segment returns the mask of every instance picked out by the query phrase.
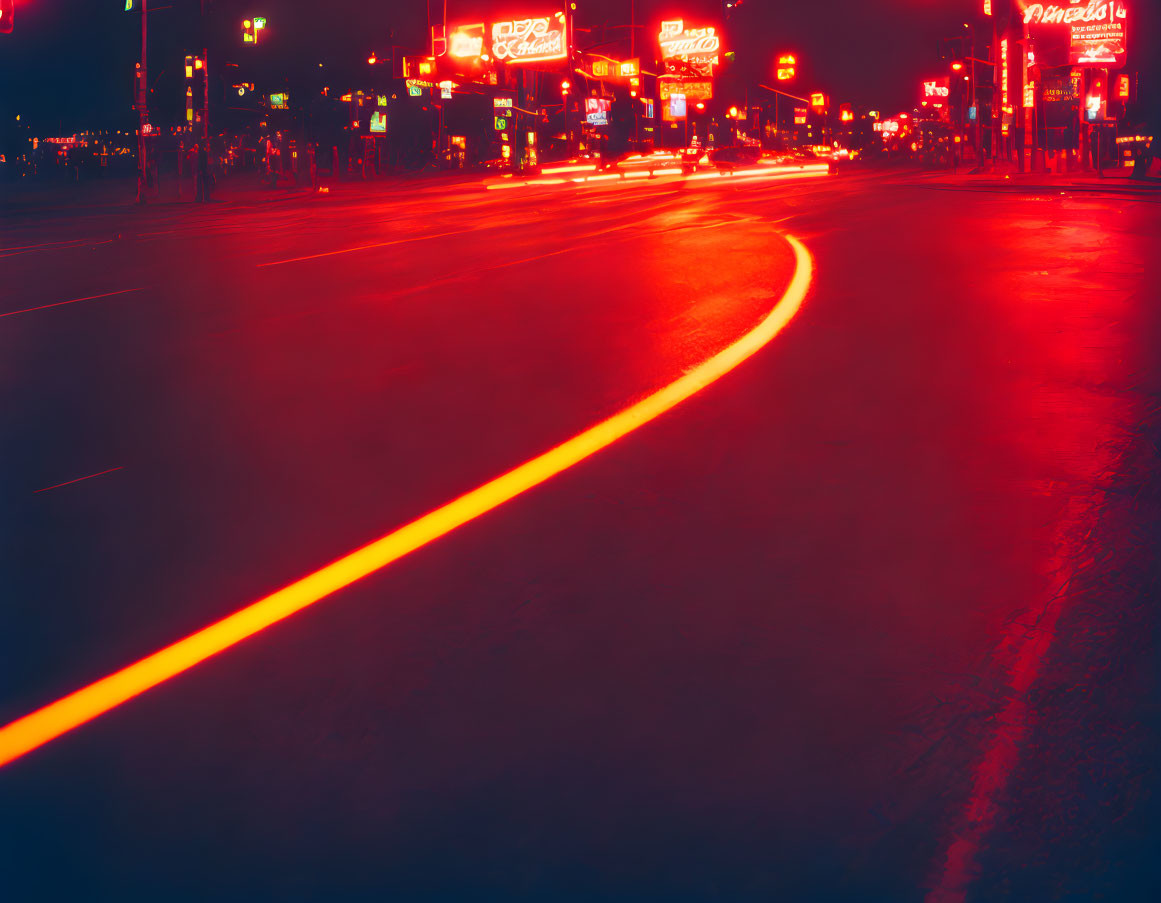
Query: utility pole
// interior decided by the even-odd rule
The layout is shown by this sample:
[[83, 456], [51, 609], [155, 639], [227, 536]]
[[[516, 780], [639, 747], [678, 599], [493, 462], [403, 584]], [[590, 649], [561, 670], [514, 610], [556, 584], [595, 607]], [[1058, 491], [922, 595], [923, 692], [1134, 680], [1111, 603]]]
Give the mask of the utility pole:
[[143, 205], [147, 200], [148, 180], [146, 130], [148, 124], [147, 33], [147, 0], [141, 0], [141, 55], [135, 88], [137, 92], [137, 104], [139, 116], [138, 143], [139, 141], [138, 155], [139, 164], [137, 202]]

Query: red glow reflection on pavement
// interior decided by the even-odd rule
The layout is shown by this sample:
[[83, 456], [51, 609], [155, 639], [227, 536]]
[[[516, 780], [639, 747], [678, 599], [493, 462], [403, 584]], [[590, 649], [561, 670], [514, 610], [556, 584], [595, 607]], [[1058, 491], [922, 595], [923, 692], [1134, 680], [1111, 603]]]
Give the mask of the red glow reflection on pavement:
[[1069, 589], [1084, 556], [1086, 536], [1099, 515], [1093, 489], [1115, 468], [1114, 425], [1132, 421], [1124, 400], [1085, 387], [1104, 382], [1121, 365], [1124, 352], [1115, 329], [1093, 329], [1097, 323], [1116, 323], [1123, 315], [1121, 295], [1110, 285], [1087, 281], [1094, 276], [1074, 277], [1062, 262], [1090, 264], [1092, 273], [1103, 269], [1097, 260], [1107, 245], [1109, 225], [1095, 217], [1063, 229], [1053, 252], [1035, 245], [1042, 237], [1035, 231], [1003, 234], [1011, 252], [1019, 255], [1024, 266], [1055, 268], [1026, 271], [1008, 281], [1004, 314], [1023, 324], [1028, 340], [1019, 351], [1038, 378], [1003, 399], [1007, 419], [1022, 426], [1012, 434], [1024, 436], [1020, 455], [1036, 472], [1055, 474], [1046, 491], [1063, 497], [1051, 544], [1052, 552], [1043, 565], [1044, 578], [1054, 589], [1044, 598], [1030, 600], [1025, 613], [1007, 623], [993, 656], [1005, 669], [1005, 701], [989, 722], [982, 750], [972, 773], [968, 798], [954, 819], [926, 899], [928, 903], [963, 903], [979, 870], [978, 858], [990, 831], [996, 826], [1011, 780], [1038, 715], [1029, 697], [1046, 664], [1059, 620], [1067, 605]]
[[738, 340], [663, 388], [565, 442], [485, 484], [242, 609], [134, 663], [0, 728], [0, 766], [5, 765], [280, 621], [350, 585], [556, 476], [648, 423], [724, 376], [773, 340], [799, 310], [812, 280], [813, 262], [807, 249], [793, 237], [786, 236], [795, 258], [794, 275], [778, 303], [760, 323]]

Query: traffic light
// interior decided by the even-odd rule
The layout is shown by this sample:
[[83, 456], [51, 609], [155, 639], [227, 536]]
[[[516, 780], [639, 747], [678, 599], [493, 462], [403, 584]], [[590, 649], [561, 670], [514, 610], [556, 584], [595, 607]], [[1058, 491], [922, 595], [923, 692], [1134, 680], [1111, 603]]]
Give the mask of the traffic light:
[[14, 22], [14, 0], [0, 0], [0, 33], [8, 34], [13, 32]]

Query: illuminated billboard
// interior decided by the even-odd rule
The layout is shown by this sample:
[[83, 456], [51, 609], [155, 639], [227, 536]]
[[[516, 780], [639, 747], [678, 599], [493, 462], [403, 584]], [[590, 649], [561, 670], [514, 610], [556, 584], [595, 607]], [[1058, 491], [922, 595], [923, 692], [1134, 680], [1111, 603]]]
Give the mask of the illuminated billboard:
[[668, 71], [677, 74], [693, 74], [712, 77], [714, 68], [719, 62], [721, 40], [714, 27], [690, 29], [685, 27], [684, 19], [662, 21], [659, 37], [661, 56]]
[[496, 22], [491, 25], [492, 54], [496, 60], [513, 64], [521, 64], [564, 59], [568, 57], [568, 36], [564, 12], [558, 12], [548, 16]]
[[1037, 31], [1046, 32], [1057, 27], [1069, 29], [1069, 65], [1075, 65], [1119, 68], [1126, 63], [1126, 30], [1128, 15], [1128, 5], [1122, 0], [1078, 0], [1064, 5], [1033, 3], [1026, 5], [1024, 12], [1024, 23], [1029, 26], [1034, 36]]

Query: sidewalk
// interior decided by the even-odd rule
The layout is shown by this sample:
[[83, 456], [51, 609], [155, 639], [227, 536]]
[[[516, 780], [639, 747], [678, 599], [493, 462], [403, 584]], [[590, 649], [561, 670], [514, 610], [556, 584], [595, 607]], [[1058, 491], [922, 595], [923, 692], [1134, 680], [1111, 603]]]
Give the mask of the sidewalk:
[[1139, 180], [1130, 178], [1131, 167], [1108, 168], [1101, 175], [1094, 171], [1058, 173], [1053, 170], [1019, 173], [1013, 164], [998, 164], [991, 171], [974, 174], [964, 167], [953, 173], [947, 170], [926, 173], [930, 187], [963, 190], [1009, 191], [1018, 193], [1075, 192], [1112, 193], [1161, 198], [1161, 178], [1157, 174], [1159, 164], [1155, 161], [1148, 178]]
[[[218, 177], [210, 204], [195, 203], [193, 180], [186, 175], [179, 192], [176, 174], [163, 174], [159, 193], [142, 206], [136, 203], [137, 180], [135, 175], [120, 175], [77, 181], [32, 180], [0, 183], [0, 219], [103, 213], [132, 209], [173, 211], [182, 209], [223, 210], [307, 199], [315, 195], [309, 184], [271, 187], [263, 183], [256, 172], [246, 171]], [[333, 199], [365, 198], [370, 195], [464, 183], [481, 183], [481, 173], [423, 171], [383, 175], [367, 181], [359, 179], [336, 179], [325, 174], [320, 180], [321, 190], [317, 197]]]

